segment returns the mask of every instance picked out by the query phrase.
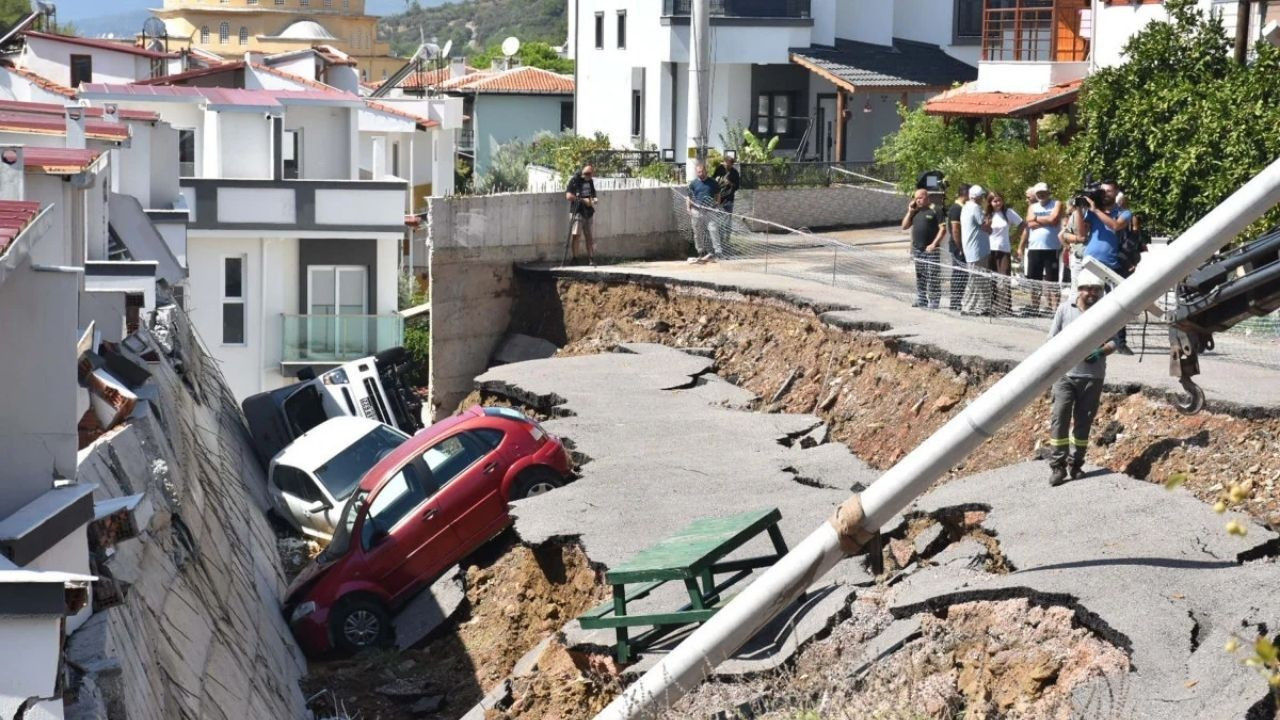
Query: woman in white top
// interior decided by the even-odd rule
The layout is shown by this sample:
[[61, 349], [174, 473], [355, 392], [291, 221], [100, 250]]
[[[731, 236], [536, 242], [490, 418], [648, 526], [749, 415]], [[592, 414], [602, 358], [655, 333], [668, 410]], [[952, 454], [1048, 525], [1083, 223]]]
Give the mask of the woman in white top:
[[[993, 191], [989, 197], [989, 211], [991, 215], [990, 248], [991, 270], [998, 275], [1009, 276], [1011, 271], [1012, 246], [1010, 238], [1011, 232], [1016, 232], [1023, 223], [1023, 218], [1014, 210], [1008, 207], [1001, 192]], [[1010, 281], [996, 277], [993, 301], [993, 314], [1010, 314], [1012, 310], [1011, 304]]]

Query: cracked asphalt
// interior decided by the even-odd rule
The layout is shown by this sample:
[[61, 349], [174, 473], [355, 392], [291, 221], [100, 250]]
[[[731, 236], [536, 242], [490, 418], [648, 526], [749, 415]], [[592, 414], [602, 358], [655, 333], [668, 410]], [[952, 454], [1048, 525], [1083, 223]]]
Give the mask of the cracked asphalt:
[[[992, 575], [973, 562], [982, 547], [965, 539], [935, 553], [932, 564], [913, 563], [897, 585], [891, 610], [897, 619], [882, 635], [900, 636], [921, 614], [970, 600], [1019, 597], [1075, 608], [1078, 621], [1129, 653], [1133, 668], [1123, 689], [1107, 688], [1107, 701], [1126, 718], [1241, 718], [1268, 694], [1265, 680], [1222, 649], [1232, 634], [1250, 643], [1260, 629], [1280, 627], [1280, 569], [1274, 559], [1280, 537], [1242, 515], [1219, 516], [1192, 495], [1095, 468], [1082, 479], [1050, 489], [1044, 464], [1025, 463], [954, 480], [931, 490], [906, 512], [929, 514], [951, 507], [987, 507], [983, 528], [996, 537], [1012, 572]], [[476, 380], [477, 387], [550, 411], [557, 416], [545, 424], [589, 459], [576, 483], [515, 505], [516, 531], [529, 543], [576, 537], [593, 562], [612, 567], [698, 518], [767, 507], [781, 509], [783, 536], [793, 545], [815, 528], [848, 493], [872, 483], [876, 474], [841, 445], [826, 442], [821, 420], [811, 415], [765, 414], [744, 409], [753, 396], [713, 375], [711, 360], [663, 346], [632, 344], [612, 353], [531, 361], [492, 368]], [[780, 666], [804, 642], [831, 625], [870, 578], [860, 561], [851, 559], [810, 588], [810, 594], [717, 671], [724, 676]], [[611, 645], [611, 632], [585, 633], [573, 621], [564, 628], [571, 644]], [[653, 596], [649, 603], [669, 610], [684, 597], [682, 587]], [[1223, 525], [1232, 517], [1248, 526], [1246, 538], [1227, 535]], [[632, 670], [643, 670], [655, 661], [659, 648]], [[1096, 708], [1098, 692], [1080, 700]], [[745, 550], [766, 550], [764, 538]]]

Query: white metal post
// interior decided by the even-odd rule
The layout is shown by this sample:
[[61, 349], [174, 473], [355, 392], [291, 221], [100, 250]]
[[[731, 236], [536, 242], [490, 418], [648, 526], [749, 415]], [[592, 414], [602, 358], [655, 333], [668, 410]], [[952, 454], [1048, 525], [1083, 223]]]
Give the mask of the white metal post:
[[691, 0], [689, 81], [688, 96], [688, 118], [689, 139], [696, 150], [694, 157], [687, 160], [687, 179], [693, 180], [695, 164], [705, 163], [709, 132], [710, 82], [711, 64], [710, 49], [709, 0]]
[[[1108, 338], [1272, 207], [1280, 203], [1280, 163], [1278, 159], [1183, 234], [1166, 252], [1146, 257], [1132, 276], [1030, 356], [873, 483], [861, 496], [854, 496], [842, 506], [860, 508], [861, 521], [855, 530], [874, 532], [928, 488], [937, 479], [995, 433], [1009, 419], [1045, 391], [1064, 372]], [[651, 717], [679, 699], [844, 557], [838, 530], [828, 520], [819, 527], [596, 716], [598, 720]]]

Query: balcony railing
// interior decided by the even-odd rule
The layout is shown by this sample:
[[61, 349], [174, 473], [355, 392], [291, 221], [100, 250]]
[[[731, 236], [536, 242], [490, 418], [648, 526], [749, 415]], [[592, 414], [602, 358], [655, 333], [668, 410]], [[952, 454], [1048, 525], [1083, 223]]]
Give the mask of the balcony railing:
[[[715, 17], [758, 18], [787, 18], [806, 19], [810, 18], [811, 0], [710, 0], [710, 16]], [[663, 17], [688, 17], [691, 13], [692, 0], [663, 0]]]
[[1089, 7], [1089, 0], [986, 0], [982, 41], [982, 60], [989, 61], [1071, 62], [1083, 61], [1088, 55], [1088, 40], [1081, 33], [1082, 15]]
[[182, 177], [179, 181], [181, 191], [192, 211], [188, 230], [299, 230], [340, 233], [353, 232], [403, 233], [405, 198], [409, 188], [404, 180], [223, 179]]
[[342, 363], [368, 356], [403, 344], [403, 319], [399, 314], [376, 315], [287, 315], [283, 316], [283, 340], [282, 363]]
[[468, 126], [459, 130], [458, 141], [458, 149], [462, 151], [470, 151], [474, 149], [474, 130]]

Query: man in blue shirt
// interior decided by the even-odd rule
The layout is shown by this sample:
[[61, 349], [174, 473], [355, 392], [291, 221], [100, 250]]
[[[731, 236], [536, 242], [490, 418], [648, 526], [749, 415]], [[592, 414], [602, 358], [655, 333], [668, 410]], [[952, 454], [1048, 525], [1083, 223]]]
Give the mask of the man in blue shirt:
[[703, 163], [695, 166], [695, 177], [688, 185], [687, 208], [693, 228], [695, 250], [698, 256], [688, 258], [690, 263], [699, 263], [714, 262], [721, 254], [720, 238], [718, 233], [708, 232], [708, 225], [715, 222], [717, 198], [720, 188], [719, 184], [709, 176]]
[[[1126, 233], [1130, 231], [1133, 217], [1132, 212], [1117, 205], [1116, 201], [1119, 190], [1117, 182], [1108, 180], [1101, 183], [1102, 195], [1101, 207], [1091, 197], [1085, 196], [1090, 209], [1082, 213], [1077, 222], [1081, 234], [1089, 238], [1084, 250], [1085, 257], [1092, 257], [1122, 277], [1126, 277], [1134, 270], [1124, 259], [1121, 249]], [[1117, 353], [1123, 355], [1133, 355], [1126, 342], [1126, 333], [1123, 328], [1117, 336]]]

